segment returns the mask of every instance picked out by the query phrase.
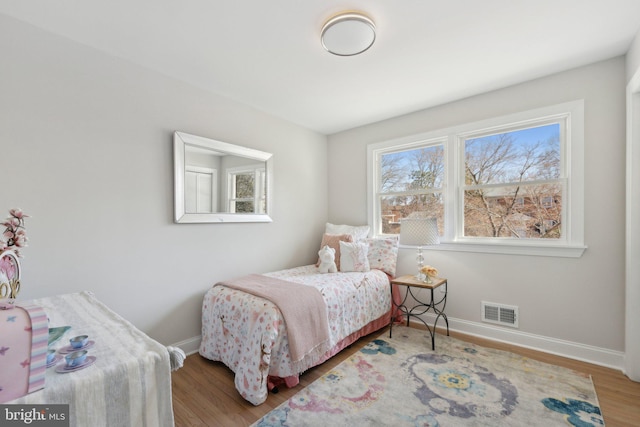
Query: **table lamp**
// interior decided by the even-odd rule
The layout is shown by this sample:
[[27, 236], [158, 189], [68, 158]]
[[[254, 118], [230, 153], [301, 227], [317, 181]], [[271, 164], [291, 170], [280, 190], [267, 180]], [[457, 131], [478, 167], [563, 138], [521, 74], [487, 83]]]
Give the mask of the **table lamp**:
[[420, 271], [424, 265], [424, 258], [422, 252], [422, 247], [426, 246], [439, 244], [439, 235], [436, 218], [406, 218], [400, 220], [400, 232], [399, 243], [402, 245], [417, 246], [417, 256], [418, 272], [415, 279], [428, 283], [432, 282], [429, 276]]

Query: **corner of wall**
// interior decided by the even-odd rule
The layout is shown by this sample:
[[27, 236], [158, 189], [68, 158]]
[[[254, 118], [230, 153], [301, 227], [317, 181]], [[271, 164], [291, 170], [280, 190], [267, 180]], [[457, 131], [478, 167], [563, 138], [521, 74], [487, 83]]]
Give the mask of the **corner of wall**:
[[632, 79], [636, 73], [640, 71], [640, 30], [636, 35], [629, 48], [626, 55], [626, 82], [629, 83]]

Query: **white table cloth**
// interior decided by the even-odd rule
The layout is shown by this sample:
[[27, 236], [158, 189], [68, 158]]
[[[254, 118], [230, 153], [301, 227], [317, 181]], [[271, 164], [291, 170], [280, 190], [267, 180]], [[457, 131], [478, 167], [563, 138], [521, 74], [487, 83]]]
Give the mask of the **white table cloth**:
[[95, 363], [87, 368], [68, 373], [57, 373], [55, 366], [47, 369], [44, 389], [5, 403], [44, 404], [70, 404], [70, 426], [84, 427], [149, 426], [174, 426], [171, 391], [171, 369], [168, 349], [145, 334], [99, 301], [88, 291], [33, 300], [24, 303], [42, 306], [50, 319], [49, 327], [71, 326], [70, 330], [51, 347], [58, 349], [67, 346], [71, 337], [86, 334], [95, 343], [87, 355], [96, 357]]

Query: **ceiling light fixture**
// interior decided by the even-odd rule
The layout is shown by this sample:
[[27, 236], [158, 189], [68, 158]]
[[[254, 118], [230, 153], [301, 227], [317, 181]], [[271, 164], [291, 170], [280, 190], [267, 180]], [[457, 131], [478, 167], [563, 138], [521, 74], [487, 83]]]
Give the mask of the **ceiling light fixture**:
[[376, 38], [375, 25], [371, 19], [359, 12], [350, 11], [348, 12], [343, 12], [330, 18], [324, 25], [321, 32], [321, 41], [323, 46], [328, 52], [340, 56], [352, 56], [362, 53], [371, 47]]

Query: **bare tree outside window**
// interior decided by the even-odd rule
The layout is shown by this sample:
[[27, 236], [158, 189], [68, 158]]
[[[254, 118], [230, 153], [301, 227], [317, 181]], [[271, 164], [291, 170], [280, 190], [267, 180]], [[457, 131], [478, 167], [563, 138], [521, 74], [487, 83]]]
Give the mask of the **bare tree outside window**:
[[390, 153], [382, 154], [380, 158], [380, 189], [381, 229], [384, 234], [395, 234], [399, 233], [400, 220], [404, 218], [427, 217], [435, 217], [440, 219], [439, 224], [443, 224], [443, 204], [442, 187], [444, 180], [444, 147], [439, 144]]
[[239, 173], [233, 175], [234, 183], [233, 187], [234, 191], [233, 197], [231, 198], [232, 208], [231, 212], [244, 213], [254, 213], [254, 201], [255, 181], [255, 177], [254, 173]]
[[493, 237], [557, 239], [561, 237], [562, 207], [563, 186], [560, 173], [560, 128], [558, 124], [549, 125], [468, 139], [464, 140], [465, 166], [464, 210], [464, 235], [468, 237]]
[[547, 256], [580, 257], [584, 249], [584, 101], [578, 100], [565, 103], [425, 132], [396, 139], [369, 144], [367, 150], [370, 167], [368, 179], [368, 207], [369, 221], [375, 236], [398, 234], [402, 218], [436, 217], [441, 237], [439, 250], [509, 254], [514, 253]]
[[[556, 239], [561, 237], [563, 189], [560, 166], [560, 126], [556, 124], [542, 126], [464, 139], [465, 175], [463, 192], [464, 218], [464, 237], [544, 238]], [[399, 232], [399, 223], [402, 218], [436, 217], [442, 230], [444, 210], [443, 190], [444, 178], [444, 146], [439, 144], [381, 154], [380, 159], [380, 207], [381, 229], [383, 234], [395, 234]]]

